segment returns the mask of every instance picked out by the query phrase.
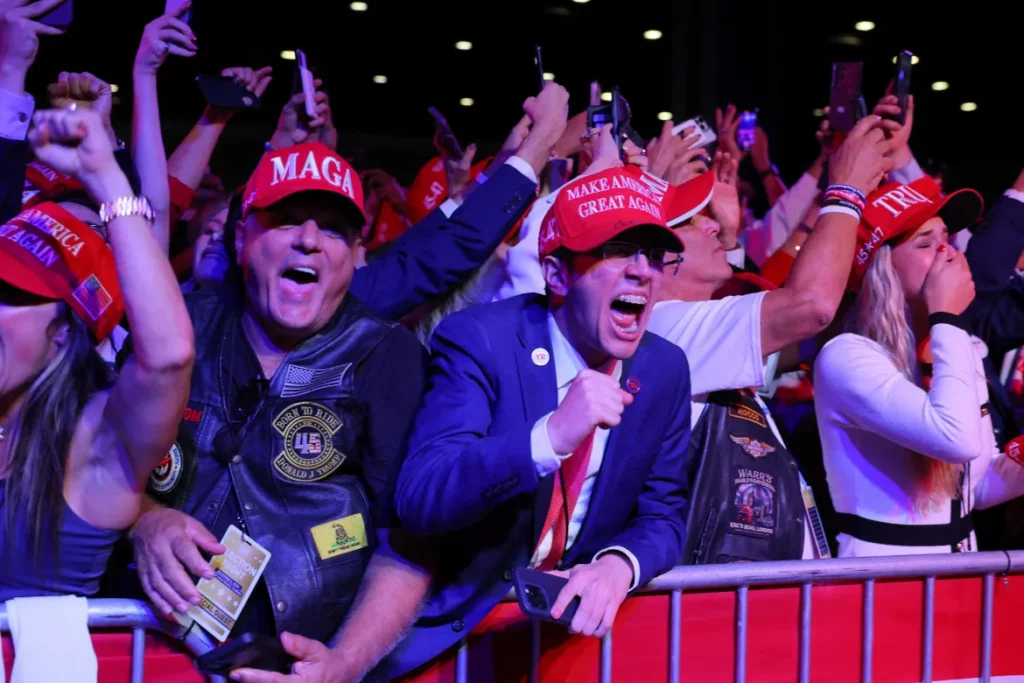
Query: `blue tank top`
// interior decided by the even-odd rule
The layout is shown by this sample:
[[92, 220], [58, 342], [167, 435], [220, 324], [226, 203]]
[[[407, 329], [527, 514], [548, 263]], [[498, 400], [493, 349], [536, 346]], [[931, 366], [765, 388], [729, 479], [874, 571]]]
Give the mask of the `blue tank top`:
[[116, 542], [122, 532], [98, 528], [81, 519], [65, 502], [57, 537], [59, 564], [54, 561], [54, 554], [47, 539], [43, 543], [43, 557], [33, 562], [31, 537], [24, 523], [18, 518], [12, 539], [8, 539], [6, 520], [6, 495], [5, 482], [0, 479], [0, 603], [12, 598], [70, 594], [89, 597], [98, 593], [100, 580]]

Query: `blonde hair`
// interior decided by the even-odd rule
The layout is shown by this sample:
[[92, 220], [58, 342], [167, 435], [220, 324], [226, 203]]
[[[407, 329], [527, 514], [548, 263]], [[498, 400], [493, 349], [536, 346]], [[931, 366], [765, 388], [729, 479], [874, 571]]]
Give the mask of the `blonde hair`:
[[[905, 377], [920, 386], [922, 382], [917, 367], [916, 344], [913, 332], [908, 322], [907, 302], [900, 282], [892, 262], [892, 246], [882, 245], [876, 252], [867, 270], [850, 314], [848, 327], [850, 331], [868, 338], [882, 346]], [[961, 497], [961, 466], [916, 453], [911, 456], [920, 462], [921, 488], [925, 495], [917, 507], [923, 507]]]

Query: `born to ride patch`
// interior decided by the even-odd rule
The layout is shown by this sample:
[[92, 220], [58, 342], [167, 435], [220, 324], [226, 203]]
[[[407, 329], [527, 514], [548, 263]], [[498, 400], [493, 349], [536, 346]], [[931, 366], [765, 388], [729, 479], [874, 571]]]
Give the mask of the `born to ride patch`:
[[774, 517], [775, 487], [772, 475], [757, 469], [739, 467], [735, 469], [733, 501], [730, 512], [729, 528], [730, 532], [761, 538], [770, 538], [774, 537], [775, 523]]
[[173, 490], [178, 483], [182, 474], [184, 457], [181, 448], [178, 443], [174, 443], [168, 453], [152, 471], [150, 477], [150, 486], [153, 491], [159, 494], [164, 494]]
[[291, 405], [274, 418], [273, 426], [283, 437], [283, 450], [273, 461], [274, 468], [285, 478], [297, 482], [316, 481], [327, 477], [339, 468], [346, 456], [335, 449], [333, 436], [340, 430], [343, 424], [339, 416], [321, 404], [310, 402], [302, 402]]
[[764, 416], [759, 412], [739, 403], [730, 403], [727, 415], [753, 423], [763, 428], [767, 428], [767, 422]]

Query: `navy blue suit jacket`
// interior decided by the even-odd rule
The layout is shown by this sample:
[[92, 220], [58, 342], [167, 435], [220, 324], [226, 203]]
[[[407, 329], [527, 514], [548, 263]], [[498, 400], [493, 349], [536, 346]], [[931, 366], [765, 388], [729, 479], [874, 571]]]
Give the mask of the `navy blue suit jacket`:
[[421, 305], [435, 300], [464, 283], [489, 257], [514, 227], [535, 197], [536, 184], [510, 165], [504, 164], [486, 182], [476, 189], [450, 217], [446, 217], [440, 209], [436, 209], [403, 234], [381, 255], [355, 271], [349, 291], [384, 319], [399, 319]]
[[[540, 347], [552, 353], [545, 297], [526, 295], [457, 312], [444, 320], [432, 336], [428, 391], [414, 425], [407, 457], [398, 481], [396, 504], [404, 529], [416, 534], [441, 536], [440, 560], [431, 597], [413, 631], [383, 665], [384, 673], [393, 676], [425, 663], [454, 643], [486, 615], [511, 587], [511, 569], [527, 566], [538, 541], [552, 492], [553, 476], [539, 479], [531, 456], [530, 433], [537, 421], [557, 407], [557, 383], [554, 364], [535, 365], [530, 354]], [[683, 468], [690, 434], [689, 368], [682, 349], [654, 335], [645, 334], [634, 357], [623, 362], [622, 383], [633, 378], [640, 386], [620, 425], [612, 430], [581, 531], [564, 559], [563, 567], [592, 561], [594, 554], [610, 546], [625, 546], [640, 563], [639, 586], [675, 565], [682, 553], [689, 492]]]

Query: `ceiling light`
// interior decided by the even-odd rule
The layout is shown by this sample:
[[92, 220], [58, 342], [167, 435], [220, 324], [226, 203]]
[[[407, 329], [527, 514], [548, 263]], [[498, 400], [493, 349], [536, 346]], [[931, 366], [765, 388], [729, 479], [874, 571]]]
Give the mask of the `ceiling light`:
[[822, 108], [817, 108], [812, 111], [814, 117], [816, 117], [820, 118], [820, 117], [824, 116], [824, 112]]
[[660, 39], [663, 35], [660, 30], [652, 29], [644, 32], [643, 37], [648, 40], [656, 40]]
[[[920, 63], [920, 58], [916, 55], [912, 55], [912, 57], [911, 61], [912, 65], [916, 65]], [[897, 57], [894, 57], [892, 61], [893, 65], [897, 63]]]
[[603, 92], [601, 95], [601, 100], [605, 102], [611, 102], [612, 100], [612, 93], [610, 92]]
[[472, 47], [472, 43], [468, 41], [459, 41], [455, 43], [455, 48], [459, 50], [466, 51], [470, 50]]
[[931, 84], [931, 89], [935, 91], [944, 91], [949, 89], [949, 83], [944, 81], [936, 81]]
[[575, 3], [581, 4], [585, 4], [590, 1], [588, 0], [574, 0]]
[[459, 100], [460, 105], [468, 107], [473, 106], [474, 102], [473, 98], [464, 97]]
[[543, 79], [546, 81], [553, 81], [555, 80], [555, 76], [553, 73], [549, 72], [544, 72], [543, 75]]
[[110, 89], [111, 93], [115, 93], [119, 92], [119, 86], [115, 84], [110, 84]]
[[661, 121], [668, 121], [672, 120], [673, 116], [671, 112], [666, 111], [658, 112], [657, 118]]
[[375, 75], [373, 78], [373, 82], [377, 84], [385, 84], [389, 81], [385, 75]]
[[873, 30], [875, 27], [875, 23], [871, 21], [860, 21], [855, 24], [854, 28], [859, 31], [865, 32]]
[[351, 2], [349, 6], [352, 11], [361, 12], [365, 11], [369, 8], [366, 2], [355, 1], [357, 2]]
[[967, 112], [971, 112], [977, 110], [978, 106], [975, 102], [963, 102], [960, 107], [961, 111]]
[[291, 50], [285, 50], [280, 53], [280, 57], [285, 60], [295, 61], [296, 55], [295, 51]]
[[852, 35], [838, 35], [840, 36], [835, 36], [830, 39], [833, 44], [843, 45], [855, 47], [861, 46], [862, 41], [859, 37]]

